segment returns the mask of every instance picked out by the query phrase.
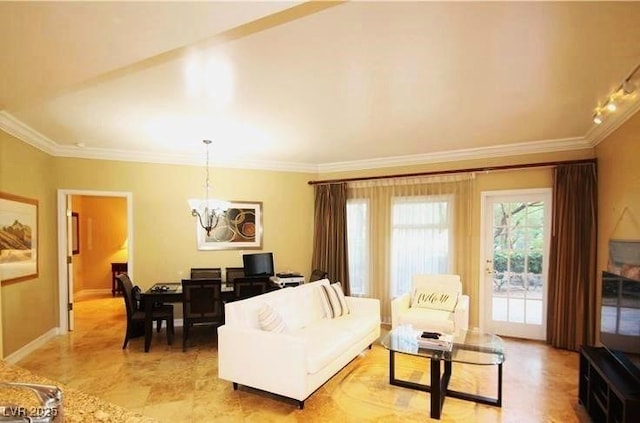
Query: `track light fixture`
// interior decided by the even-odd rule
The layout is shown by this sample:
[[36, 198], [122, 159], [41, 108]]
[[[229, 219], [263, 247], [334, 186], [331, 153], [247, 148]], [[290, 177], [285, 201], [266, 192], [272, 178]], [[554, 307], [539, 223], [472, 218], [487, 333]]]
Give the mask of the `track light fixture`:
[[627, 77], [613, 93], [609, 95], [606, 101], [595, 109], [593, 117], [593, 121], [597, 126], [603, 123], [607, 114], [614, 113], [618, 108], [620, 101], [634, 92], [636, 88], [636, 83], [632, 81], [640, 69], [640, 65], [638, 65]]
[[596, 111], [593, 118], [593, 122], [598, 125], [600, 125], [603, 121], [603, 117], [601, 112], [600, 111]]

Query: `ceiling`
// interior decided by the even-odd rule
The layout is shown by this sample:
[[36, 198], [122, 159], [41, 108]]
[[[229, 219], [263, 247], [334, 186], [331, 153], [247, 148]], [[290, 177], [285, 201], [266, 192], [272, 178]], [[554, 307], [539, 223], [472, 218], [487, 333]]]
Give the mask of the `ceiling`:
[[[594, 112], [640, 64], [640, 2], [384, 2], [380, 1], [322, 2], [22, 2], [0, 2], [0, 128], [55, 156], [175, 163], [202, 164], [205, 149], [201, 139], [213, 139], [212, 164], [296, 171], [343, 170], [534, 152], [591, 148], [640, 108], [638, 90], [623, 99], [621, 108], [598, 126], [591, 121]], [[638, 87], [640, 74], [631, 79]]]

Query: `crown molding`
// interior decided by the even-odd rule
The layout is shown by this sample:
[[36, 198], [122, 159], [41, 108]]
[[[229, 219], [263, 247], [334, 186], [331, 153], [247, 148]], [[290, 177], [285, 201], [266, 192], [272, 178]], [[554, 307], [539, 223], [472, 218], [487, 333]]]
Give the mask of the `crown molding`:
[[[155, 152], [90, 148], [85, 147], [81, 148], [70, 146], [61, 146], [56, 149], [56, 157], [63, 157], [89, 159], [147, 163], [202, 166], [203, 164], [203, 159], [201, 154], [160, 153]], [[228, 160], [217, 158], [212, 164], [219, 167], [276, 171], [310, 173], [317, 173], [317, 166], [313, 164], [271, 161], [227, 159]]]
[[[561, 151], [592, 149], [595, 144], [589, 139], [577, 137], [554, 140], [549, 140], [475, 148], [455, 150], [444, 152], [400, 156], [319, 164], [273, 161], [222, 159], [216, 160], [214, 164], [220, 167], [304, 173], [321, 173], [394, 167], [441, 162], [447, 162]], [[202, 157], [198, 154], [189, 155], [183, 154], [158, 153], [143, 151], [118, 150], [58, 145], [52, 140], [26, 125], [5, 111], [0, 111], [0, 129], [52, 156], [87, 159], [166, 164], [202, 166]], [[634, 110], [628, 109], [625, 114], [619, 117], [627, 119], [640, 107], [639, 103]], [[608, 134], [623, 123], [619, 122]], [[614, 123], [610, 122], [608, 128]]]
[[[52, 156], [59, 157], [150, 163], [188, 165], [202, 166], [202, 156], [198, 154], [191, 155], [170, 153], [161, 153], [142, 151], [120, 150], [59, 145], [49, 138], [25, 124], [7, 112], [0, 110], [0, 129], [28, 144]], [[215, 164], [229, 168], [251, 169], [306, 173], [317, 173], [317, 165], [304, 163], [250, 160], [234, 160], [218, 160]]]
[[41, 150], [50, 155], [56, 155], [57, 144], [55, 142], [44, 135], [23, 123], [5, 111], [0, 111], [0, 129], [32, 146]]
[[326, 163], [318, 165], [318, 170], [321, 173], [393, 167], [412, 165], [479, 159], [552, 152], [589, 149], [593, 148], [590, 142], [582, 137], [570, 138], [500, 145], [487, 147], [454, 150], [443, 152], [401, 156], [343, 162]]

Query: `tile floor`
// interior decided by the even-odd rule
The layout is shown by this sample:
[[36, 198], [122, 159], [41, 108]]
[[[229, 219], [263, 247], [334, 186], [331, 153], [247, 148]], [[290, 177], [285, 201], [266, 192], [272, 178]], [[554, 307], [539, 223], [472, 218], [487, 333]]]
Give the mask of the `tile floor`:
[[[425, 393], [388, 385], [388, 352], [378, 344], [365, 351], [330, 380], [306, 401], [304, 410], [299, 410], [294, 401], [244, 387], [234, 392], [231, 383], [217, 379], [217, 356], [215, 331], [206, 328], [194, 335], [192, 347], [184, 353], [181, 347], [181, 328], [176, 328], [176, 339], [172, 346], [167, 346], [164, 330], [159, 334], [155, 333], [150, 353], [143, 353], [143, 338], [132, 339], [126, 351], [121, 349], [125, 327], [125, 313], [122, 298], [103, 297], [76, 301], [76, 327], [74, 332], [55, 338], [17, 364], [34, 372], [164, 422], [420, 422], [429, 421], [429, 396]], [[448, 398], [444, 405], [441, 422], [589, 422], [583, 409], [577, 404], [578, 353], [552, 349], [543, 343], [513, 340], [507, 340], [507, 357], [504, 367], [503, 407], [499, 408]], [[455, 365], [450, 388], [469, 391], [491, 396], [496, 392], [496, 367]], [[420, 369], [427, 364], [408, 357], [398, 360], [398, 376], [416, 380], [425, 377]]]

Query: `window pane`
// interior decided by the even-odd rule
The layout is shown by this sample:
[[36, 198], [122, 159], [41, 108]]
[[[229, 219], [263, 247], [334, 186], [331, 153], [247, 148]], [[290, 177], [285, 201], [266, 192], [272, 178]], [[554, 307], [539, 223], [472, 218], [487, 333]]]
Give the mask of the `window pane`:
[[543, 314], [542, 305], [542, 301], [532, 300], [528, 300], [526, 303], [527, 308], [526, 313], [526, 323], [529, 324], [542, 325], [542, 312]]
[[450, 267], [449, 253], [450, 249], [450, 235], [449, 222], [450, 204], [440, 196], [436, 197], [397, 197], [392, 200], [391, 285], [391, 295], [395, 297], [410, 292], [413, 275], [420, 274], [447, 273]]

